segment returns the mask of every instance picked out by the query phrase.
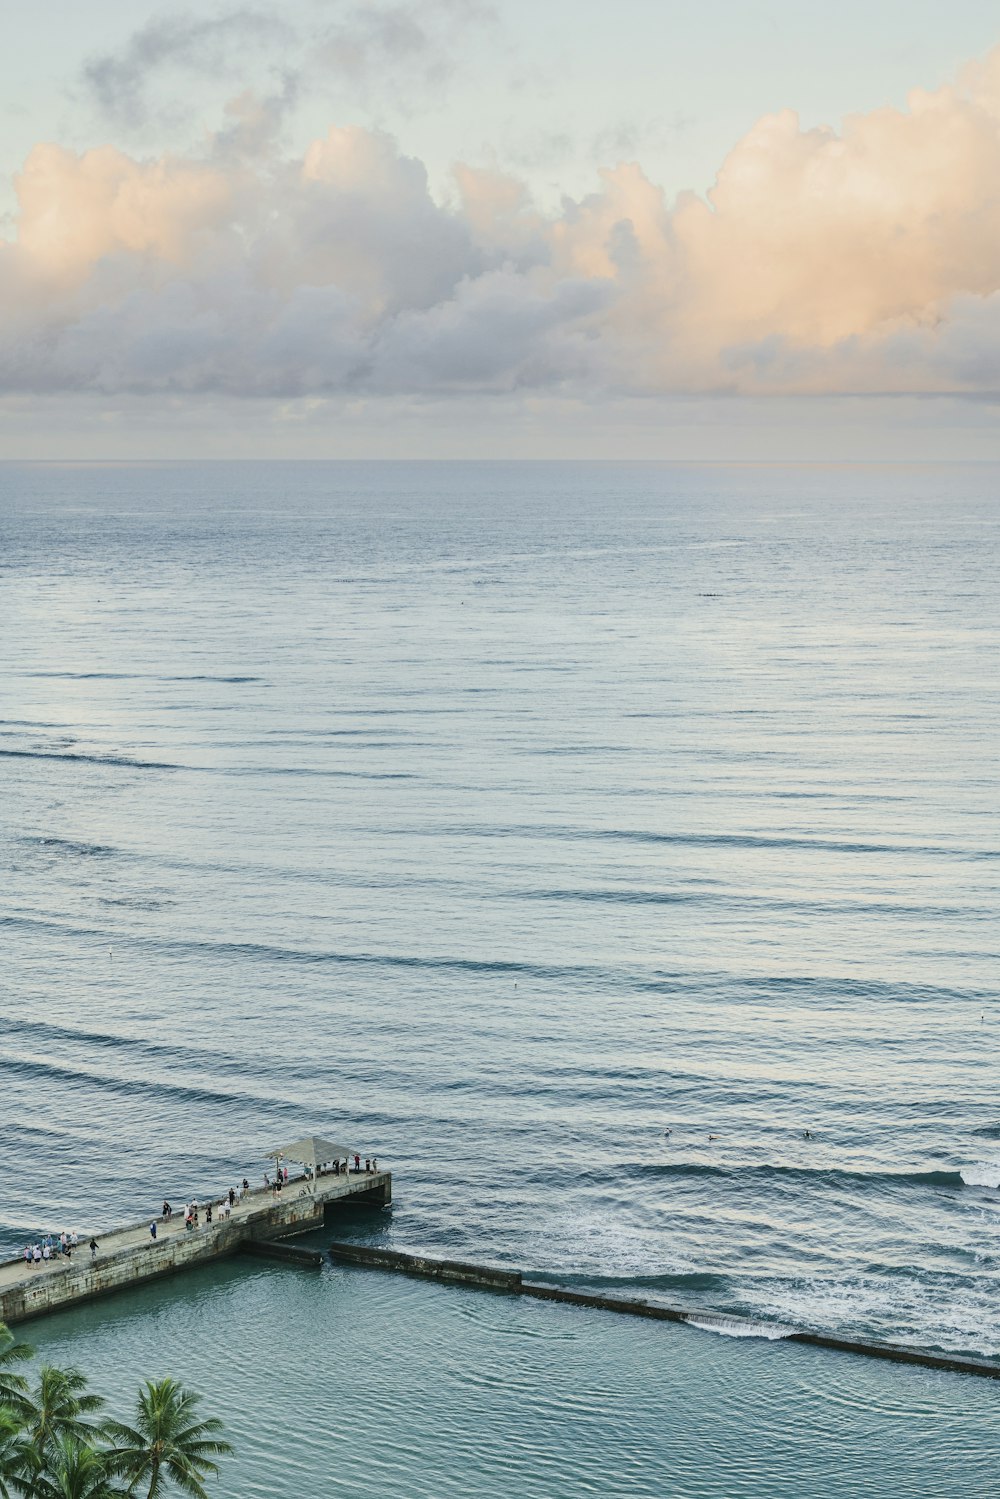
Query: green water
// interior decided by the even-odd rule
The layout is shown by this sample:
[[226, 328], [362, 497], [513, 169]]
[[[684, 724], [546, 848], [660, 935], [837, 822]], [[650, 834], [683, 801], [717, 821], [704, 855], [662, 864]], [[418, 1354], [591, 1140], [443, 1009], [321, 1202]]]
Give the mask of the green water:
[[346, 1499], [438, 1499], [446, 1494], [512, 1499], [668, 1495], [683, 1499], [763, 1499], [767, 1496], [966, 1496], [995, 1494], [1000, 1447], [993, 1382], [879, 1364], [773, 1341], [744, 1340], [350, 1268], [304, 1271], [238, 1259], [29, 1325], [24, 1334], [53, 1362], [77, 1362], [121, 1410], [141, 1375], [175, 1374], [206, 1394], [211, 1410], [224, 1418], [238, 1453], [211, 1492], [219, 1496], [342, 1496]]

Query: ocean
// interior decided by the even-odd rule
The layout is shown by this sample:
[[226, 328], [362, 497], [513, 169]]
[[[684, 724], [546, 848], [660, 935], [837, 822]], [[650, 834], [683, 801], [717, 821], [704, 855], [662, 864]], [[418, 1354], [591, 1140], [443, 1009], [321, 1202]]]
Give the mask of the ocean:
[[[394, 1171], [393, 1210], [350, 1218], [349, 1234], [400, 1248], [522, 1268], [534, 1276], [761, 1320], [1000, 1358], [1000, 1101], [997, 1096], [997, 754], [1000, 741], [1000, 467], [402, 463], [0, 465], [0, 853], [3, 960], [0, 1251], [46, 1229], [95, 1229], [263, 1173], [267, 1148], [312, 1131], [347, 1141]], [[596, 1381], [607, 1339], [713, 1350], [685, 1356], [749, 1370], [829, 1367], [808, 1351], [647, 1327], [593, 1332]], [[364, 1276], [366, 1315], [401, 1298], [457, 1320], [434, 1288], [400, 1290]], [[135, 1318], [186, 1305], [190, 1286], [136, 1293]], [[211, 1344], [237, 1285], [219, 1270], [202, 1332]], [[303, 1283], [284, 1269], [254, 1267], [239, 1283], [281, 1289]], [[107, 1341], [125, 1301], [75, 1315]], [[332, 1270], [320, 1278], [333, 1307], [349, 1282]], [[568, 1312], [517, 1309], [515, 1326]], [[866, 1374], [888, 1390], [911, 1374]]]

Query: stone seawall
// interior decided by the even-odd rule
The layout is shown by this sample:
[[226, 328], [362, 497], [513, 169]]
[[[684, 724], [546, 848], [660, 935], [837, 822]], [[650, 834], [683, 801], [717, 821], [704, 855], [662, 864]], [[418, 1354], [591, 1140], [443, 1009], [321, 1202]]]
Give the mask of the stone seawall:
[[432, 1259], [402, 1252], [344, 1243], [333, 1243], [328, 1251], [334, 1259], [372, 1267], [387, 1269], [445, 1281], [454, 1281], [518, 1293], [523, 1289], [521, 1272], [478, 1266], [464, 1262]]
[[253, 1257], [267, 1259], [302, 1268], [321, 1268], [324, 1257], [320, 1252], [269, 1239], [254, 1239], [243, 1242], [239, 1247], [239, 1253]]
[[0, 1320], [13, 1324], [66, 1306], [83, 1302], [234, 1253], [245, 1237], [245, 1224], [233, 1223], [147, 1243], [140, 1248], [130, 1246], [108, 1254], [100, 1254], [92, 1261], [88, 1250], [81, 1245], [74, 1261], [33, 1271], [31, 1280], [0, 1294]]
[[344, 1200], [380, 1205], [391, 1201], [391, 1173], [381, 1172], [376, 1175], [320, 1176], [315, 1196], [296, 1183], [275, 1200], [267, 1191], [251, 1192], [233, 1216], [186, 1232], [176, 1218], [168, 1225], [159, 1224], [155, 1242], [148, 1234], [150, 1218], [98, 1236], [99, 1250], [93, 1261], [84, 1241], [70, 1259], [57, 1258], [34, 1269], [17, 1260], [0, 1265], [0, 1320], [11, 1325], [232, 1255], [253, 1240], [279, 1240], [322, 1227], [328, 1208]]

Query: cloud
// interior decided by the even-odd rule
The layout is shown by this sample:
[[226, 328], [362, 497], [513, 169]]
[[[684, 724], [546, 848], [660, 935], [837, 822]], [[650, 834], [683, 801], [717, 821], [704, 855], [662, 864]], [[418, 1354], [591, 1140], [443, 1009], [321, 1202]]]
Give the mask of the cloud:
[[[382, 132], [336, 126], [293, 160], [280, 155], [274, 143], [282, 97], [245, 93], [230, 105], [226, 126], [201, 154], [142, 161], [110, 146], [79, 154], [48, 144], [36, 146], [19, 177], [17, 237], [0, 247], [0, 385], [8, 391], [219, 392], [231, 396], [425, 395], [535, 390], [589, 399], [636, 394], [735, 392], [750, 395], [865, 393], [995, 395], [1000, 387], [1000, 50], [934, 93], [914, 93], [904, 110], [882, 109], [847, 119], [842, 129], [804, 129], [791, 111], [765, 117], [732, 149], [707, 199], [685, 194], [672, 203], [636, 162], [605, 169], [594, 193], [543, 213], [518, 179], [465, 165], [456, 168], [453, 199], [434, 198], [423, 165]], [[406, 29], [376, 44], [407, 50]]]
[[330, 130], [292, 164], [269, 157], [255, 167], [174, 158], [142, 163], [109, 146], [79, 155], [51, 145], [36, 147], [17, 183], [21, 211], [18, 239], [0, 248], [0, 389], [16, 390], [217, 391], [250, 396], [293, 396], [345, 390], [512, 388], [523, 382], [550, 382], [579, 370], [587, 344], [587, 323], [606, 302], [607, 288], [590, 278], [554, 277], [544, 264], [514, 265], [504, 251], [478, 241], [465, 215], [434, 202], [423, 166], [379, 133], [351, 127]]
[[470, 28], [492, 24], [495, 19], [493, 7], [477, 0], [390, 0], [369, 1], [344, 7], [314, 40], [310, 59], [313, 72], [368, 86], [388, 73], [397, 80], [403, 75], [426, 86], [440, 86], [454, 72], [457, 46]]
[[441, 88], [454, 71], [457, 48], [470, 29], [493, 24], [494, 12], [484, 0], [331, 0], [321, 17], [299, 0], [291, 0], [279, 13], [247, 5], [198, 16], [185, 11], [167, 11], [140, 26], [119, 49], [92, 58], [83, 66], [80, 81], [84, 97], [119, 128], [139, 130], [161, 114], [176, 122], [180, 114], [176, 102], [168, 106], [161, 97], [165, 87], [175, 102], [184, 80], [215, 85], [250, 76], [259, 90], [262, 80], [280, 79], [281, 87], [272, 93], [272, 106], [280, 100], [286, 109], [306, 93], [328, 93], [331, 85], [355, 99], [389, 92], [398, 105], [402, 94]]
[[92, 58], [84, 67], [82, 77], [85, 90], [105, 116], [129, 127], [144, 124], [150, 112], [150, 90], [161, 74], [180, 71], [210, 78], [228, 74], [254, 50], [287, 46], [296, 35], [288, 22], [261, 10], [242, 7], [206, 18], [175, 11], [152, 19], [133, 33], [122, 49]]

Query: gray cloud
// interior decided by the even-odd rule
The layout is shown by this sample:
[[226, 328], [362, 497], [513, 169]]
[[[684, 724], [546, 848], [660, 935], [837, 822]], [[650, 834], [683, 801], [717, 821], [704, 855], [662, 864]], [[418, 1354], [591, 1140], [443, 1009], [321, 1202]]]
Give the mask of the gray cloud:
[[83, 95], [107, 118], [120, 127], [138, 129], [163, 113], [176, 121], [178, 84], [182, 78], [231, 86], [233, 78], [279, 79], [282, 86], [269, 97], [283, 100], [286, 111], [303, 94], [328, 90], [332, 83], [360, 97], [389, 92], [398, 105], [400, 88], [439, 89], [454, 70], [457, 48], [470, 29], [494, 23], [493, 8], [479, 0], [334, 0], [319, 13], [291, 0], [280, 15], [252, 6], [237, 6], [202, 18], [183, 11], [163, 13], [136, 30], [120, 49], [89, 59], [81, 73]]
[[132, 127], [143, 124], [150, 114], [150, 90], [163, 74], [182, 72], [203, 77], [232, 76], [232, 70], [252, 51], [287, 47], [296, 37], [288, 22], [258, 9], [242, 7], [202, 19], [180, 11], [154, 18], [131, 35], [122, 49], [93, 58], [84, 66], [82, 80], [87, 95], [108, 118]]
[[423, 93], [443, 87], [455, 70], [460, 46], [469, 31], [496, 23], [495, 10], [481, 0], [373, 0], [338, 7], [334, 20], [318, 33], [306, 54], [305, 70], [318, 88], [333, 79], [364, 96], [383, 92], [387, 84], [393, 90], [393, 103], [401, 105], [400, 87]]

